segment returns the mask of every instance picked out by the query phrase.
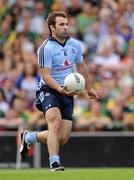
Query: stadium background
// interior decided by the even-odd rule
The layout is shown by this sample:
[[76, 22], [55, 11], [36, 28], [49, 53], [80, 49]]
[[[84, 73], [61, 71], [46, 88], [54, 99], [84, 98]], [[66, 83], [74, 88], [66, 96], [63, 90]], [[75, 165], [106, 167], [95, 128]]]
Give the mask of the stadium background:
[[[89, 70], [89, 75], [91, 79], [92, 86], [97, 90], [101, 97], [99, 101], [85, 99], [84, 92], [75, 98], [74, 121], [73, 131], [78, 135], [83, 131], [86, 137], [93, 133], [94, 136], [102, 132], [107, 132], [106, 137], [115, 132], [121, 133], [128, 132], [129, 136], [133, 137], [134, 123], [134, 0], [74, 0], [46, 0], [42, 1], [32, 0], [1, 0], [0, 3], [0, 133], [1, 145], [4, 149], [1, 151], [0, 162], [3, 162], [4, 152], [7, 151], [6, 158], [9, 160], [8, 154], [14, 149], [13, 144], [19, 144], [18, 140], [16, 136], [18, 130], [27, 128], [32, 130], [36, 129], [40, 131], [47, 128], [42, 115], [34, 106], [35, 92], [39, 78], [37, 67], [37, 52], [38, 46], [48, 37], [48, 30], [45, 21], [49, 12], [53, 10], [63, 10], [69, 14], [69, 34], [79, 40], [81, 44], [85, 62]], [[134, 154], [132, 145], [128, 145], [130, 151], [124, 151], [123, 157], [128, 154], [131, 160]], [[117, 141], [114, 135], [114, 139], [108, 147], [111, 148], [112, 143]], [[12, 135], [16, 138], [8, 144]], [[76, 143], [76, 151], [80, 148], [80, 144]], [[104, 155], [106, 155], [107, 146], [104, 145]], [[87, 141], [85, 140], [83, 145], [86, 149]], [[125, 140], [123, 146], [127, 145]], [[89, 143], [91, 137], [89, 136]], [[9, 138], [7, 140], [3, 138]], [[130, 162], [130, 165], [134, 164]], [[94, 146], [91, 142], [93, 148]]]

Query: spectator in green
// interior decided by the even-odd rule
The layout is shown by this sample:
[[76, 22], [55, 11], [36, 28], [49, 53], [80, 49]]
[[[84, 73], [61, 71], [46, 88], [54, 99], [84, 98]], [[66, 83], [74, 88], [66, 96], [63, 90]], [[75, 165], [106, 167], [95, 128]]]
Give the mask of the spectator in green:
[[87, 27], [91, 26], [93, 22], [97, 19], [97, 15], [95, 14], [94, 14], [92, 5], [88, 2], [84, 1], [86, 2], [83, 2], [82, 8], [82, 12], [76, 16], [77, 22], [77, 29], [80, 36], [80, 37], [84, 37], [83, 36], [86, 31]]

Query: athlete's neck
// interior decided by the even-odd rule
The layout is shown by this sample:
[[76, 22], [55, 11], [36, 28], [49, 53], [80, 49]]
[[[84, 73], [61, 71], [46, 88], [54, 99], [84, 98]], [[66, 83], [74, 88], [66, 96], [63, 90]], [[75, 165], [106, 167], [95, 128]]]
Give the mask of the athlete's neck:
[[59, 43], [64, 44], [66, 40], [66, 38], [60, 38], [54, 35], [52, 37], [56, 39]]

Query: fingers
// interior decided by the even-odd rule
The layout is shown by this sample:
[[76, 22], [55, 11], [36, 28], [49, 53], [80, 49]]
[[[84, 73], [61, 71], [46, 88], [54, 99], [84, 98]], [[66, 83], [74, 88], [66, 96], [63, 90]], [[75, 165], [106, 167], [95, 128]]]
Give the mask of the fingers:
[[89, 91], [88, 90], [88, 95], [90, 99], [99, 99], [100, 98], [97, 92], [93, 89]]
[[62, 89], [62, 93], [68, 96], [71, 96], [78, 95], [80, 91], [79, 91], [75, 92], [77, 91], [73, 92], [70, 92], [67, 88], [67, 86], [64, 86]]
[[64, 86], [63, 89], [67, 91], [68, 91], [67, 86]]
[[78, 95], [78, 93], [76, 92], [69, 92], [68, 95], [71, 96]]
[[80, 94], [81, 90], [78, 90], [80, 91], [71, 92], [67, 93], [72, 96]]
[[87, 98], [92, 99], [99, 99], [94, 96], [90, 96]]
[[94, 95], [89, 95], [89, 98], [92, 99], [99, 99], [100, 97], [96, 94]]
[[100, 98], [96, 93], [96, 98], [99, 99]]
[[66, 95], [69, 96], [73, 96], [73, 93], [75, 92], [72, 92], [68, 91], [67, 86], [64, 86], [62, 89], [61, 93]]

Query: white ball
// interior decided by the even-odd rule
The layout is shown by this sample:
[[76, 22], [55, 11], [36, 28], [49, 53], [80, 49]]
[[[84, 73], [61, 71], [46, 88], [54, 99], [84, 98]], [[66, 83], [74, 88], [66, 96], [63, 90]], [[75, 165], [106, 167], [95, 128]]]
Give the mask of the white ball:
[[84, 89], [85, 85], [85, 79], [80, 73], [74, 72], [75, 73], [71, 73], [67, 75], [64, 81], [64, 86], [67, 86], [68, 91], [73, 92], [80, 91]]

